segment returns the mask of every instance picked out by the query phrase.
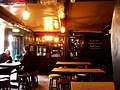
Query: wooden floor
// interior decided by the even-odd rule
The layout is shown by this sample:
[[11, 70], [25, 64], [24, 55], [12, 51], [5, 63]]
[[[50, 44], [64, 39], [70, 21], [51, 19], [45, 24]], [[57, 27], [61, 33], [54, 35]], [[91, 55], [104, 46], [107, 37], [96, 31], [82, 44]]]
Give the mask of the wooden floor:
[[[49, 79], [48, 75], [50, 74], [39, 74], [38, 77], [38, 86], [34, 88], [31, 89], [33, 90], [49, 90]], [[113, 81], [113, 76], [112, 75], [108, 75], [106, 76], [105, 74], [105, 77], [100, 75], [95, 75], [97, 76], [97, 80], [95, 79], [93, 80], [98, 81], [105, 81], [110, 82], [108, 81]], [[13, 79], [15, 79], [16, 75], [15, 74], [10, 77]], [[16, 88], [11, 88], [11, 90], [19, 90]], [[20, 90], [22, 90], [21, 88]], [[95, 77], [95, 76], [94, 75], [94, 77]], [[12, 84], [13, 84], [13, 83], [12, 82]]]
[[[38, 81], [39, 79], [38, 86], [33, 88], [32, 90], [49, 90], [49, 80], [48, 75], [38, 75]], [[17, 88], [13, 87], [12, 86], [11, 90], [19, 90]], [[11, 83], [14, 84], [15, 86], [15, 83]], [[20, 90], [22, 90], [21, 88]]]
[[34, 89], [32, 90], [49, 90], [49, 80], [48, 75], [39, 75], [38, 78], [39, 82], [37, 87]]

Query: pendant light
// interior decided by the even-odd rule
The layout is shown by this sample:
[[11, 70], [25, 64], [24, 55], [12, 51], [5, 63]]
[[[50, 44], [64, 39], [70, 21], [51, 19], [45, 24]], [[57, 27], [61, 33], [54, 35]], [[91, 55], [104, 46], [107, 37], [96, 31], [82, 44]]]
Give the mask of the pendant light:
[[24, 20], [28, 20], [30, 16], [30, 12], [28, 10], [27, 5], [27, 1], [25, 1], [26, 6], [25, 4], [26, 7], [25, 10], [22, 11], [22, 16]]

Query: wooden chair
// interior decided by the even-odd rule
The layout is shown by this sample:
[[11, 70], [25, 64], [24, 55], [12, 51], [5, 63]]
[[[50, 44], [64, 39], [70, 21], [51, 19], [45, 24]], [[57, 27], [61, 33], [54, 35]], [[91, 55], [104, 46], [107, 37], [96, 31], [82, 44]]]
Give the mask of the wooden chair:
[[22, 89], [25, 90], [31, 90], [31, 85], [30, 78], [30, 74], [29, 73], [26, 73], [18, 75], [18, 89], [20, 89], [20, 85], [22, 85]]

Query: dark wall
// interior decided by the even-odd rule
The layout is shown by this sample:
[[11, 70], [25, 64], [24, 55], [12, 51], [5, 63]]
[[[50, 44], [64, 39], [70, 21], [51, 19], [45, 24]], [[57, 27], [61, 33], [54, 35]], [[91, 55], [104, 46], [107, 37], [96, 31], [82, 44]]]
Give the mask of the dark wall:
[[51, 58], [41, 57], [37, 57], [37, 65], [39, 73], [40, 74], [50, 74], [52, 69], [54, 68], [57, 61], [58, 61], [57, 58]]

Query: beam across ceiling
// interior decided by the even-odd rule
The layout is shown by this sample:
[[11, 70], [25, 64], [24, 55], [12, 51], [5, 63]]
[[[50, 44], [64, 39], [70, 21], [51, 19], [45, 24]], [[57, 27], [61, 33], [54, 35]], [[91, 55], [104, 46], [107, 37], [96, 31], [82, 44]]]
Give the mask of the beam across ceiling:
[[5, 9], [4, 7], [0, 6], [0, 18], [4, 19], [5, 20], [13, 25], [14, 25], [19, 28], [23, 29], [27, 30], [25, 29], [32, 31], [32, 32], [34, 31], [25, 26], [23, 22], [22, 22], [15, 16]]

